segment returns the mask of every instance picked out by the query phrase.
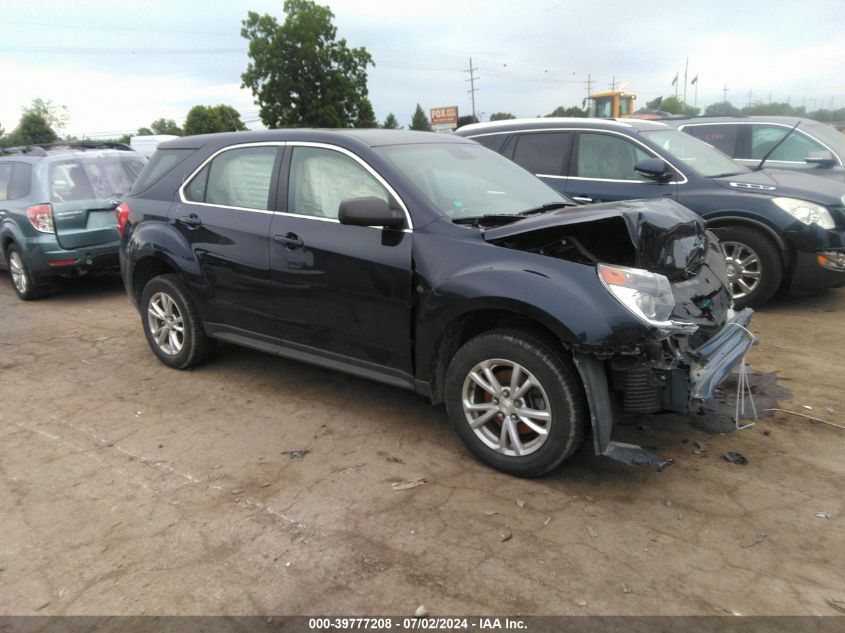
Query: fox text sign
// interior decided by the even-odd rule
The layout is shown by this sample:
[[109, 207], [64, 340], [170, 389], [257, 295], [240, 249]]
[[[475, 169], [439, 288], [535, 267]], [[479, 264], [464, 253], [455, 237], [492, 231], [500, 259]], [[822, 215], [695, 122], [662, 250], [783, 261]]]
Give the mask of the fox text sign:
[[448, 107], [432, 108], [430, 111], [430, 119], [433, 130], [453, 130], [457, 128], [458, 112], [458, 106], [446, 106]]

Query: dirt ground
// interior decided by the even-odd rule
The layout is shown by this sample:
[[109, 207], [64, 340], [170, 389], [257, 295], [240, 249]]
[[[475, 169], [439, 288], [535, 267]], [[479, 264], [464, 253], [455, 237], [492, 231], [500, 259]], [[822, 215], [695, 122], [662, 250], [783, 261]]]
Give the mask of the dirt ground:
[[[830, 604], [845, 600], [844, 430], [777, 412], [748, 430], [717, 434], [671, 417], [653, 417], [624, 429], [628, 437], [676, 461], [661, 473], [653, 466], [630, 467], [593, 455], [590, 441], [567, 468], [541, 480], [522, 480], [487, 469], [466, 453], [447, 421], [444, 410], [411, 393], [235, 347], [224, 347], [215, 361], [188, 373], [161, 366], [148, 349], [137, 316], [116, 279], [81, 279], [47, 299], [26, 304], [14, 297], [6, 273], [0, 273], [0, 614], [410, 614], [423, 603], [431, 614], [837, 614]], [[792, 392], [778, 406], [845, 425], [845, 325], [845, 288], [804, 299], [779, 300], [755, 316], [752, 329], [763, 341], [748, 357], [755, 370], [778, 373], [777, 384], [762, 388]], [[719, 457], [729, 449], [745, 455], [748, 465], [730, 464]], [[420, 487], [394, 492], [392, 482], [426, 478]], [[696, 439], [710, 448], [696, 456]]]

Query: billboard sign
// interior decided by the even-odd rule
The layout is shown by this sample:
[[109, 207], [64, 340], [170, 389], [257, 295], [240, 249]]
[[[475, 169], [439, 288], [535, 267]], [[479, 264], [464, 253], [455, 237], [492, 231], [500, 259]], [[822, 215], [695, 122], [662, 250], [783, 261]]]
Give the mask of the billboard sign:
[[448, 107], [432, 108], [430, 111], [430, 121], [433, 129], [438, 130], [453, 130], [457, 128], [458, 114], [458, 106], [446, 106]]

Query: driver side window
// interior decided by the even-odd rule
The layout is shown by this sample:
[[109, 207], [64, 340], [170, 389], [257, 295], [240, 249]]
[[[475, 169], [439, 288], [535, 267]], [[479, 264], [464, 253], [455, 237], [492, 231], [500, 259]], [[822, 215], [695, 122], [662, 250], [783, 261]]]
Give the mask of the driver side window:
[[376, 197], [389, 202], [389, 194], [377, 179], [355, 160], [337, 151], [322, 148], [302, 147], [295, 147], [292, 154], [288, 196], [288, 213], [332, 219], [337, 219], [340, 203], [351, 198]]
[[610, 180], [647, 181], [634, 170], [635, 165], [641, 160], [651, 157], [648, 153], [626, 139], [609, 134], [593, 133], [580, 133], [578, 143], [577, 176], [583, 178]]

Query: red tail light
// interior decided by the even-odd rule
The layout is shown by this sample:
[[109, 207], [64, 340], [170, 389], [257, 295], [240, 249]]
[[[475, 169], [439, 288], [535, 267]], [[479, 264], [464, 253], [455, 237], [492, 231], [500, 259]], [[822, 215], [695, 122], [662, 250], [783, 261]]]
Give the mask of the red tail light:
[[55, 233], [53, 218], [52, 209], [50, 204], [40, 204], [27, 207], [26, 212], [28, 218], [32, 225], [37, 231], [47, 233]]
[[115, 217], [116, 215], [118, 233], [122, 237], [125, 231], [130, 211], [129, 206], [124, 202], [115, 207]]

